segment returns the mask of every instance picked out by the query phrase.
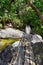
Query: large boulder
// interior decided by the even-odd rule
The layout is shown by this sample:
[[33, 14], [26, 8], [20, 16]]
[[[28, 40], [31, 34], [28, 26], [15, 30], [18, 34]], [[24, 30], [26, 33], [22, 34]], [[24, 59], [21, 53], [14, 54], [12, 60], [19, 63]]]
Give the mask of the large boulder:
[[[25, 40], [25, 38], [30, 42], [34, 43], [39, 42], [43, 42], [43, 41], [41, 36], [37, 34], [32, 35], [32, 34], [26, 32], [26, 33], [17, 29], [18, 30], [11, 28], [8, 28], [0, 30], [0, 38], [24, 38]], [[29, 32], [29, 29], [28, 30]]]
[[0, 32], [0, 38], [21, 38], [23, 36], [24, 32], [22, 32], [22, 31], [11, 28], [5, 28], [7, 29], [2, 29]]

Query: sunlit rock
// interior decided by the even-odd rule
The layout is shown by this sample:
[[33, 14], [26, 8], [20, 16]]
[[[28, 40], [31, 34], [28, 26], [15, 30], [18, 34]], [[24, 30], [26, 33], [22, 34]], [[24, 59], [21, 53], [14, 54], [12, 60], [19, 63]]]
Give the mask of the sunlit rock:
[[31, 42], [33, 43], [42, 42], [42, 37], [40, 35], [36, 34], [32, 36], [32, 41]]
[[14, 42], [12, 45], [12, 47], [18, 47], [20, 43], [20, 41], [16, 41], [18, 42]]
[[0, 38], [21, 38], [23, 36], [24, 32], [21, 31], [17, 29], [18, 30], [11, 28], [5, 28], [7, 29], [2, 29], [0, 32]]
[[25, 31], [28, 35], [29, 34], [31, 33], [31, 29], [29, 25], [27, 25], [25, 29]]

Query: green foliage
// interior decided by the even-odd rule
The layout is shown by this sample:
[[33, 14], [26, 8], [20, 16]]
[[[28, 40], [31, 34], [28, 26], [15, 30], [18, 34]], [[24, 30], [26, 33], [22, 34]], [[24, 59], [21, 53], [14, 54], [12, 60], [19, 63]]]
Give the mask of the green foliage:
[[[4, 23], [5, 21], [10, 19], [14, 24], [14, 27], [17, 28], [21, 29], [24, 25], [25, 27], [25, 23], [26, 25], [27, 23], [31, 25], [33, 31], [43, 36], [43, 26], [40, 19], [38, 18], [36, 14], [33, 10], [34, 9], [30, 9], [32, 8], [26, 4], [25, 0], [16, 0], [16, 1], [11, 3], [11, 7], [9, 4], [11, 1], [12, 0], [0, 0], [0, 22], [2, 19]], [[43, 15], [43, 0], [31, 0], [32, 3], [38, 8], [42, 15]], [[7, 9], [9, 9], [9, 5], [10, 7], [10, 11]], [[1, 24], [0, 27], [2, 26]]]

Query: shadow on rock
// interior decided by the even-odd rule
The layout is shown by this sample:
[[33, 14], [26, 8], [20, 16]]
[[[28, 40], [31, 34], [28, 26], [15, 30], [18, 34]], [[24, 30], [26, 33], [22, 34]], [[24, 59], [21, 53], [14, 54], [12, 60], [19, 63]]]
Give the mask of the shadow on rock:
[[43, 61], [42, 63], [43, 59], [43, 42], [37, 42], [39, 43], [32, 44], [33, 52], [34, 52], [35, 62], [40, 65], [43, 65]]

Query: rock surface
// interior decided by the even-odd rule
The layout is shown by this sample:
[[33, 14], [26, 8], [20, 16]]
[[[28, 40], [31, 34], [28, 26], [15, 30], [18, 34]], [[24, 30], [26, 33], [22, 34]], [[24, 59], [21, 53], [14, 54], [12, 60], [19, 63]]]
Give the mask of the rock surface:
[[[3, 30], [0, 31], [0, 38], [6, 38], [7, 37], [8, 38], [9, 37], [9, 38], [18, 38], [18, 37], [20, 38], [23, 37], [23, 39], [27, 39], [29, 43], [30, 42], [30, 43], [28, 44], [28, 46], [25, 46], [23, 45], [24, 44], [22, 39], [22, 41], [19, 46], [19, 41], [15, 43], [13, 43], [12, 45], [7, 47], [2, 52], [0, 52], [0, 65], [28, 65], [29, 64], [30, 65], [31, 64], [32, 65], [32, 64], [35, 65], [36, 62], [38, 64], [40, 65], [42, 64], [43, 65], [42, 60], [43, 60], [43, 42], [42, 42], [42, 37], [36, 34], [33, 35], [32, 34], [25, 34], [24, 32], [18, 30], [12, 29], [12, 28], [7, 28], [7, 29]], [[31, 43], [31, 42], [33, 42]], [[40, 42], [40, 43], [39, 42]], [[42, 43], [41, 42], [42, 42]], [[22, 44], [21, 43], [22, 43]], [[37, 59], [38, 58], [38, 59]]]
[[8, 63], [10, 63], [13, 57], [14, 59], [15, 60], [17, 53], [17, 47], [15, 51], [15, 47], [14, 50], [12, 46], [9, 46], [5, 48], [0, 54], [0, 65], [8, 65]]
[[29, 34], [26, 33], [22, 31], [11, 28], [5, 28], [7, 29], [2, 29], [0, 32], [0, 38], [25, 38], [29, 40], [30, 42], [34, 43], [39, 42], [43, 42], [42, 37], [39, 35], [35, 34], [33, 35], [29, 33]]
[[[31, 43], [29, 43], [29, 41], [28, 41], [28, 44], [26, 46], [23, 45], [24, 44], [22, 40], [21, 43], [15, 47], [15, 45], [14, 46], [12, 45], [5, 48], [0, 54], [0, 65], [28, 65], [29, 64], [30, 65], [31, 64], [32, 65], [32, 64], [35, 65], [35, 60], [37, 64], [42, 64], [43, 65], [42, 60], [43, 59], [43, 43], [31, 44]], [[35, 54], [35, 57], [34, 54]], [[17, 43], [17, 42], [16, 43]], [[21, 43], [22, 43], [22, 44]], [[20, 45], [20, 46], [19, 46]], [[41, 60], [41, 61], [40, 61]]]
[[31, 43], [32, 41], [32, 43], [43, 42], [43, 40], [41, 36], [37, 34], [34, 34], [32, 37]]
[[11, 28], [8, 28], [0, 30], [0, 38], [21, 38], [23, 36], [24, 32], [22, 32], [22, 31]]

